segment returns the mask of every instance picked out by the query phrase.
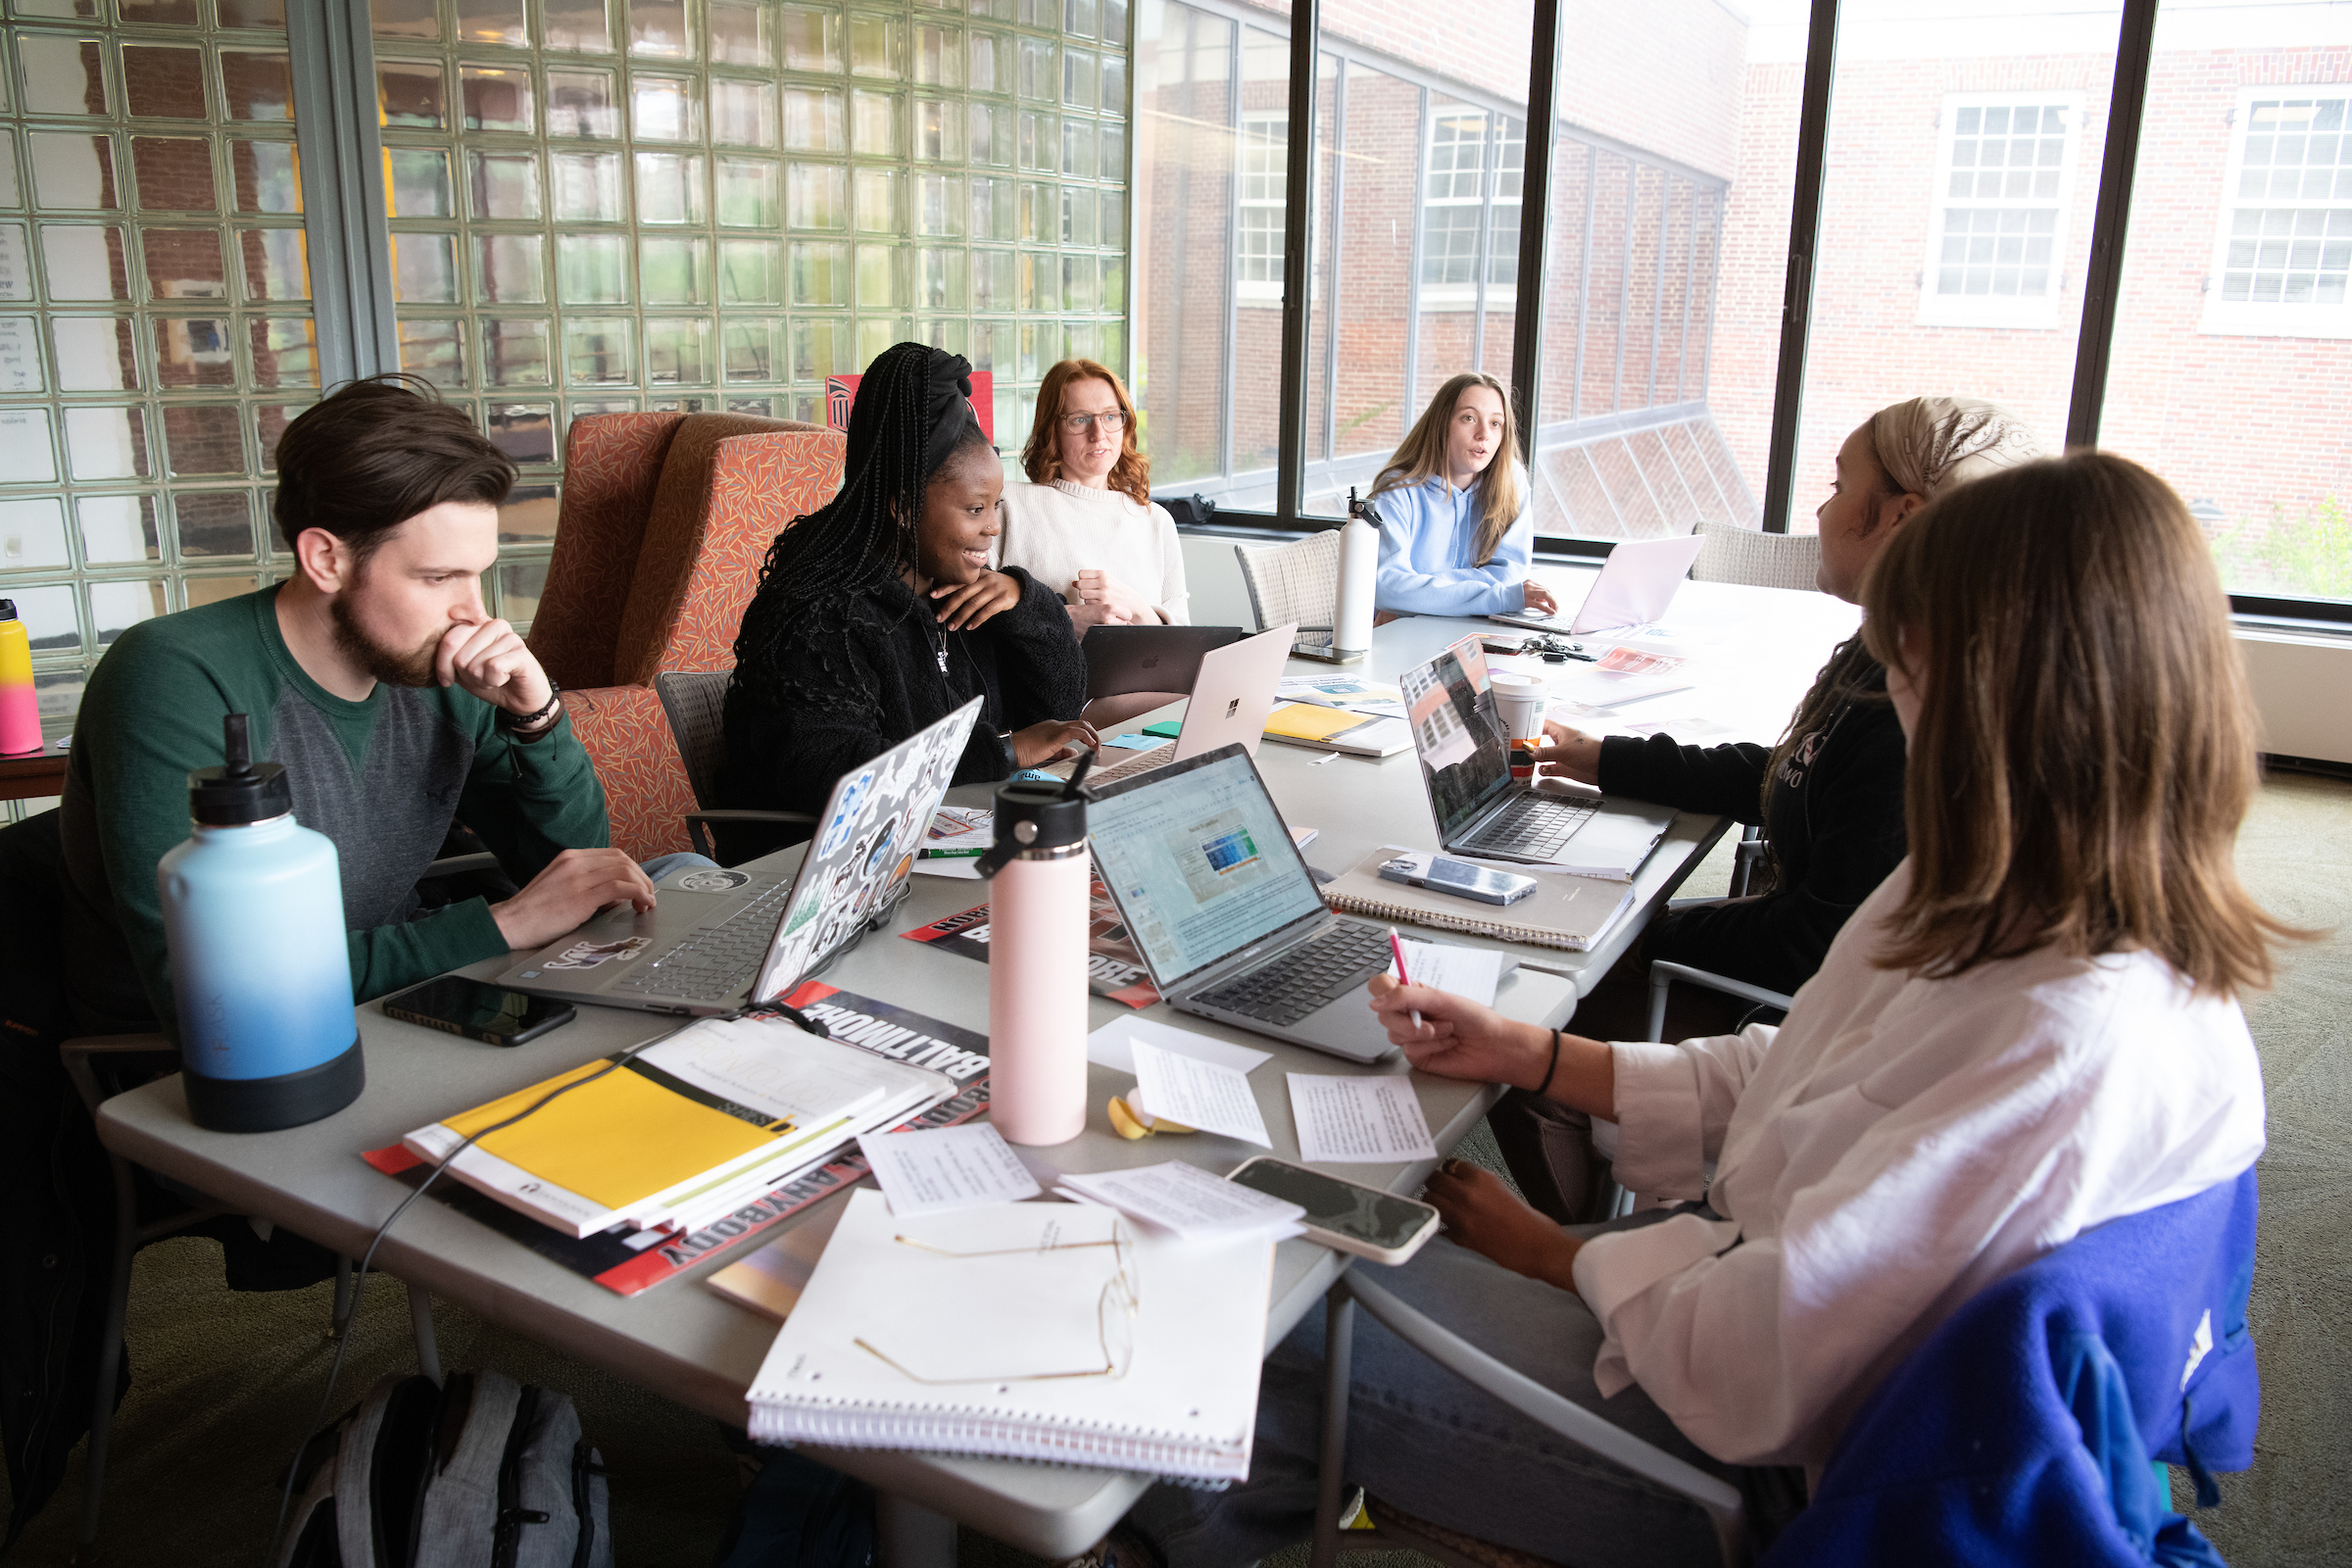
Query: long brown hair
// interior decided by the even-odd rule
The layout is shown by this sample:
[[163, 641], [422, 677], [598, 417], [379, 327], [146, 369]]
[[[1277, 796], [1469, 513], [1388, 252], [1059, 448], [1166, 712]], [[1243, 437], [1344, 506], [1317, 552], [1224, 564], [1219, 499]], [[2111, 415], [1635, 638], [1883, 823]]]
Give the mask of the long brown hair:
[[2269, 983], [2274, 940], [2297, 934], [2256, 906], [2234, 872], [2234, 838], [2258, 780], [2253, 710], [2223, 590], [2202, 534], [2176, 493], [2142, 466], [2106, 453], [2082, 452], [1998, 472], [1950, 491], [1911, 516], [1871, 565], [1862, 589], [1868, 647], [1922, 693], [1908, 754], [1905, 801], [1912, 882], [1879, 964], [1942, 977], [2047, 946], [2085, 958], [2135, 948], [2155, 952], [2200, 991], [2225, 996]]
[[1125, 416], [1120, 454], [1106, 477], [1107, 488], [1129, 496], [1140, 507], [1150, 507], [1149, 459], [1139, 450], [1136, 409], [1120, 378], [1107, 367], [1089, 359], [1071, 359], [1054, 364], [1047, 372], [1037, 392], [1032, 430], [1021, 454], [1024, 468], [1032, 483], [1050, 483], [1061, 476], [1057, 437], [1063, 392], [1070, 383], [1089, 378], [1107, 382]]
[[1415, 486], [1434, 476], [1447, 477], [1446, 445], [1448, 430], [1462, 394], [1472, 386], [1484, 386], [1496, 393], [1501, 402], [1504, 421], [1501, 441], [1475, 485], [1481, 495], [1480, 517], [1474, 560], [1481, 566], [1487, 564], [1527, 503], [1518, 466], [1517, 416], [1509, 389], [1494, 376], [1481, 372], [1462, 372], [1444, 382], [1376, 479], [1371, 494]]

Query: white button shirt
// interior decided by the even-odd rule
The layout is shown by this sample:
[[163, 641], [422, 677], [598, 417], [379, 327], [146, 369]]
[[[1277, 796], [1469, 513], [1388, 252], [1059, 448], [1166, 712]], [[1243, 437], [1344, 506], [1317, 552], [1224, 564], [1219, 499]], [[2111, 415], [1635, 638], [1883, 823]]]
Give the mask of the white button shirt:
[[1784, 1024], [1680, 1044], [1614, 1044], [1621, 1184], [1647, 1197], [1698, 1197], [1707, 1160], [1717, 1165], [1708, 1200], [1722, 1223], [1688, 1214], [1589, 1242], [1573, 1265], [1577, 1287], [1607, 1332], [1594, 1372], [1604, 1395], [1637, 1382], [1694, 1443], [1726, 1462], [1824, 1464], [1860, 1401], [1933, 1328], [1984, 1286], [2096, 1224], [2183, 1199], [2242, 1173], [2264, 1150], [2264, 1097], [2258, 1058], [2237, 1004], [2192, 993], [2161, 958], [2139, 952], [2082, 961], [2044, 951], [1933, 981], [1871, 963], [1910, 879], [1906, 860], [1851, 918]]

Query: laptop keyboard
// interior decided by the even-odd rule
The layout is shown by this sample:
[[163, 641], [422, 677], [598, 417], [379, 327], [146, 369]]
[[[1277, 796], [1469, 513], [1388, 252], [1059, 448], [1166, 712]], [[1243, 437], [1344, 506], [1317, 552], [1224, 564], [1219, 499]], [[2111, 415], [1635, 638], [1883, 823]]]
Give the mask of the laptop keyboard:
[[793, 888], [792, 878], [783, 878], [739, 906], [725, 918], [703, 928], [644, 964], [612, 990], [677, 997], [691, 1001], [724, 1002], [750, 982], [770, 947], [781, 906]]
[[1570, 839], [1598, 809], [1597, 805], [1569, 802], [1547, 797], [1521, 795], [1473, 836], [1464, 847], [1483, 851], [1499, 852], [1533, 860], [1554, 859]]
[[1385, 929], [1348, 921], [1210, 992], [1199, 994], [1188, 1000], [1282, 1027], [1290, 1026], [1389, 967], [1393, 956]]
[[[1133, 754], [1115, 765], [1104, 767], [1099, 763], [1086, 775], [1085, 786], [1089, 788], [1120, 780], [1164, 764], [1173, 759], [1173, 742], [1167, 742], [1152, 750]], [[1066, 779], [1075, 768], [1075, 760], [1064, 764], [1056, 764], [1053, 771]]]

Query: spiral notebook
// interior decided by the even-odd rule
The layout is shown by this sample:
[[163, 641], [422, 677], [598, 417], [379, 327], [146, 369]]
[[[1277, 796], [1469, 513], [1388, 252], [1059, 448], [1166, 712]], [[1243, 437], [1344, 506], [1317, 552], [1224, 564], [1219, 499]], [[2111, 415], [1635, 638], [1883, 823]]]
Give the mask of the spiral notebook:
[[1379, 876], [1379, 867], [1394, 857], [1414, 852], [1392, 846], [1382, 848], [1323, 887], [1324, 899], [1333, 909], [1370, 919], [1409, 924], [1570, 951], [1586, 951], [1602, 939], [1635, 902], [1632, 884], [1516, 866], [1507, 869], [1535, 876], [1539, 891], [1516, 904], [1499, 906], [1412, 887]]
[[1138, 1471], [1203, 1482], [1247, 1479], [1266, 1325], [1273, 1245], [1266, 1235], [1188, 1242], [1144, 1233], [1106, 1207], [1029, 1201], [898, 1220], [880, 1192], [858, 1189], [749, 1392], [750, 1433], [758, 1442], [970, 1453]]

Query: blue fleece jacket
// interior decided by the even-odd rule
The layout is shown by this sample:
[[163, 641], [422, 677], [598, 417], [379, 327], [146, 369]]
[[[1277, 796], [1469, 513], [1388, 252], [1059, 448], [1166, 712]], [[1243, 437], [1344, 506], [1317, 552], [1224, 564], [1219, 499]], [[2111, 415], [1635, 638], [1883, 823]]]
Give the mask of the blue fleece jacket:
[[1524, 610], [1524, 587], [1532, 557], [1533, 523], [1525, 505], [1484, 566], [1474, 561], [1484, 482], [1457, 490], [1440, 475], [1418, 484], [1382, 492], [1375, 501], [1383, 521], [1378, 575], [1377, 607], [1383, 611], [1441, 615], [1480, 615]]

